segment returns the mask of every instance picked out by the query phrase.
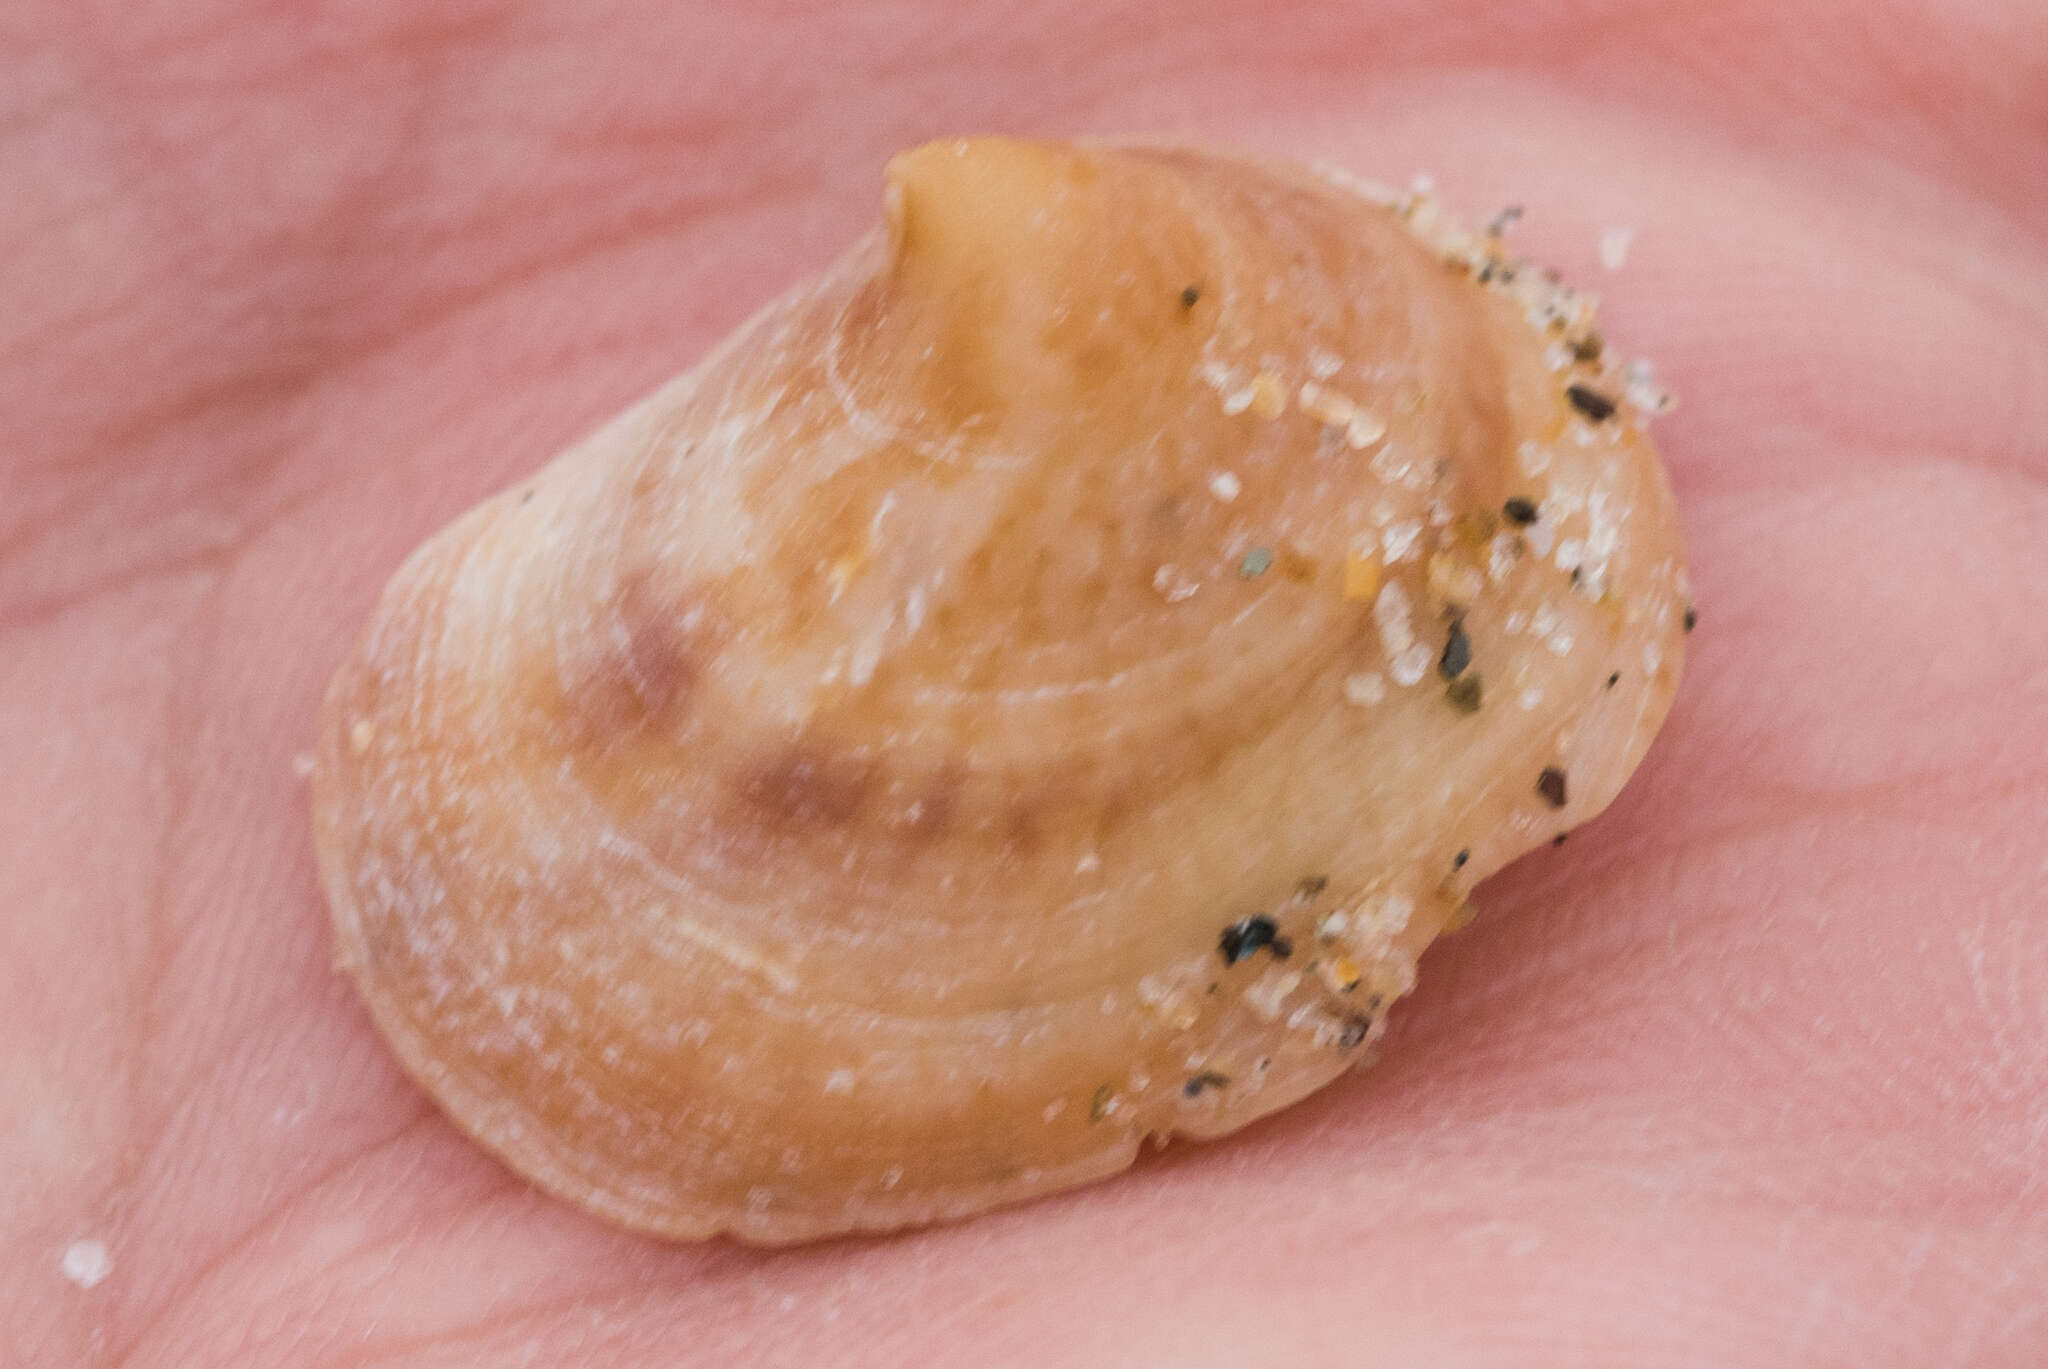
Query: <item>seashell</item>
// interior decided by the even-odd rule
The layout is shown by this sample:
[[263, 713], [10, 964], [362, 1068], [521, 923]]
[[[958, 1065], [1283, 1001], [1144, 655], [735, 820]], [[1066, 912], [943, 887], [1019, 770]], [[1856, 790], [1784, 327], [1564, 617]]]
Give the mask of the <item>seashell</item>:
[[700, 366], [427, 542], [396, 573], [324, 703], [313, 792], [317, 851], [344, 966], [401, 1062], [461, 1126], [537, 1185], [633, 1229], [778, 1242], [951, 1219], [1119, 1172], [1148, 1138], [1219, 1136], [1303, 1097], [1362, 1060], [1423, 951], [1487, 873], [1604, 808], [1643, 755], [1675, 692], [1688, 610], [1681, 540], [1667, 484], [1613, 351], [1594, 344], [1589, 303], [1450, 223], [1427, 198], [1378, 196], [1325, 173], [1163, 145], [1073, 146], [979, 139], [926, 145], [890, 163], [883, 225], [817, 280], [769, 307]]

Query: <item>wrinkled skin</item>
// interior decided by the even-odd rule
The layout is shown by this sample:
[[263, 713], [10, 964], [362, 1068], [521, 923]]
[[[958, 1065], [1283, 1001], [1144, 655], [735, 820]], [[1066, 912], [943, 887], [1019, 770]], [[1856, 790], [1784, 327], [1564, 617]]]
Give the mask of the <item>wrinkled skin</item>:
[[[2035, 3], [1398, 5], [1212, 9], [1199, 19], [1144, 5], [789, 7], [752, 19], [724, 7], [366, 4], [323, 12], [245, 0], [140, 8], [24, 0], [0, 24], [0, 926], [0, 1363], [93, 1365], [1221, 1364], [2039, 1365], [2048, 1355], [2048, 574], [2048, 34]], [[1376, 1067], [1223, 1144], [1178, 1147], [1114, 1182], [949, 1229], [779, 1252], [634, 1239], [532, 1193], [458, 1134], [400, 1073], [331, 963], [293, 756], [308, 741], [317, 694], [394, 563], [425, 534], [656, 383], [870, 220], [883, 157], [924, 136], [966, 130], [1162, 129], [1337, 160], [1387, 180], [1424, 168], [1470, 213], [1525, 202], [1524, 246], [1606, 296], [1609, 332], [1655, 358], [1685, 403], [1659, 430], [1691, 538], [1702, 620], [1676, 710], [1644, 769], [1605, 819], [1491, 882], [1480, 923], [1431, 952]], [[107, 1240], [115, 1268], [90, 1291], [64, 1280], [59, 1257], [80, 1236]], [[1627, 267], [1604, 274], [1593, 246], [1609, 224], [1637, 230]]]

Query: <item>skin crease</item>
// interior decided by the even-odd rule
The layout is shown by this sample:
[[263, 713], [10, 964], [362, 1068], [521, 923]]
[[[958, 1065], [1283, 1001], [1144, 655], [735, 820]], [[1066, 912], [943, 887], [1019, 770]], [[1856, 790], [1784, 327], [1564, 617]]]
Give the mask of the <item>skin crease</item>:
[[[110, 1365], [852, 1364], [2031, 1365], [2048, 1358], [2048, 838], [2048, 48], [2034, 4], [1330, 5], [1161, 17], [1153, 6], [597, 7], [206, 4], [151, 8], [28, 0], [0, 23], [0, 888], [0, 1363]], [[391, 567], [426, 534], [660, 381], [871, 220], [884, 157], [922, 138], [966, 128], [1040, 132], [1143, 128], [1334, 160], [1386, 180], [1426, 168], [1469, 217], [1524, 202], [1521, 246], [1605, 297], [1608, 334], [1654, 358], [1684, 403], [1657, 431], [1686, 522], [1702, 619], [1670, 725], [1608, 816], [1486, 885], [1481, 922], [1431, 952], [1376, 1067], [1223, 1144], [1175, 1148], [1116, 1181], [949, 1229], [779, 1252], [639, 1240], [535, 1195], [455, 1132], [404, 1078], [335, 974], [292, 765], [323, 685]], [[91, 1291], [65, 1281], [58, 1261], [79, 1237], [106, 1240], [114, 1269]], [[1605, 274], [1594, 245], [1611, 224], [1636, 230], [1625, 269]]]

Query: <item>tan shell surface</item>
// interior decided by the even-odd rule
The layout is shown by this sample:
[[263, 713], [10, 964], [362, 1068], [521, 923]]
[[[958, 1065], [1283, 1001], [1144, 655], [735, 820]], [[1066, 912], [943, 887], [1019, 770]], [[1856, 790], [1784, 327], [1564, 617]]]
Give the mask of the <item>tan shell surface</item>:
[[1586, 304], [1435, 219], [1427, 201], [1385, 204], [1317, 174], [1190, 150], [970, 141], [928, 145], [890, 165], [885, 225], [818, 281], [771, 306], [701, 366], [428, 542], [397, 572], [325, 702], [314, 783], [315, 837], [343, 963], [402, 1062], [459, 1123], [539, 1185], [637, 1229], [779, 1241], [950, 1218], [1118, 1171], [1148, 1135], [1225, 1133], [1322, 1085], [1360, 1058], [1425, 947], [1483, 875], [1605, 807], [1641, 758], [1676, 689], [1686, 606], [1682, 548], [1667, 485], [1617, 367], [1595, 357]]

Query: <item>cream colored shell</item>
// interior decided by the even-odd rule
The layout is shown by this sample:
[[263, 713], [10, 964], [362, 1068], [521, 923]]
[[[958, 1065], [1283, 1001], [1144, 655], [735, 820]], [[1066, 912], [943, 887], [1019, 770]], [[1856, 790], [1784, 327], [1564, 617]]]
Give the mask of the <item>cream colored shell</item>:
[[770, 307], [701, 366], [427, 542], [397, 573], [325, 703], [313, 790], [317, 847], [344, 965], [403, 1064], [464, 1128], [544, 1188], [636, 1229], [778, 1242], [951, 1218], [1112, 1174], [1150, 1137], [1220, 1135], [1316, 1089], [1359, 1060], [1423, 951], [1483, 875], [1606, 806], [1645, 751], [1677, 684], [1686, 601], [1681, 543], [1666, 483], [1620, 372], [1598, 352], [1585, 302], [1439, 220], [1427, 199], [1377, 197], [1320, 174], [1191, 150], [972, 141], [931, 144], [890, 165], [884, 226], [820, 279]]

